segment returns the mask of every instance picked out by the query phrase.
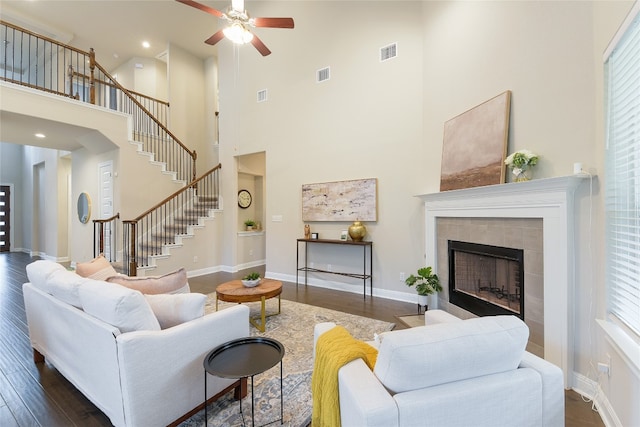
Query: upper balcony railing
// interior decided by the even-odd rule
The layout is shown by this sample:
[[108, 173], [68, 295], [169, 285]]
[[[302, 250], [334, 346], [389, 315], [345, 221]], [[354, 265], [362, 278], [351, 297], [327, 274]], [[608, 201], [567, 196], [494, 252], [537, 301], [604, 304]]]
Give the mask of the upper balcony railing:
[[176, 172], [176, 178], [189, 184], [196, 176], [196, 152], [188, 149], [167, 127], [169, 104], [126, 89], [119, 83], [96, 61], [93, 49], [86, 52], [34, 33], [0, 19], [0, 79], [16, 84], [79, 100], [113, 110], [130, 114], [133, 120], [133, 139], [142, 144], [142, 151], [153, 153], [155, 161], [167, 163], [167, 170]]

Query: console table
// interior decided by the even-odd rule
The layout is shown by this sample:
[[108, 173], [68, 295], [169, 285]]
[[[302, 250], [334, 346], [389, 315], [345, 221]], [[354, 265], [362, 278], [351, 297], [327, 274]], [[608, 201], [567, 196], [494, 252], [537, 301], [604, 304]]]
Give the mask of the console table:
[[[314, 272], [334, 274], [363, 280], [363, 295], [366, 300], [366, 281], [369, 280], [371, 297], [372, 295], [372, 274], [373, 268], [372, 245], [372, 241], [350, 241], [326, 239], [306, 239], [302, 238], [297, 240], [296, 275], [296, 286], [299, 282], [299, 272], [304, 272], [304, 284], [307, 285], [308, 279], [308, 272]], [[308, 267], [308, 248], [309, 244], [324, 244], [343, 245], [362, 248], [363, 254], [362, 274], [331, 271], [312, 267]], [[304, 243], [304, 266], [300, 267], [300, 243]], [[367, 274], [367, 247], [369, 254], [369, 269]]]

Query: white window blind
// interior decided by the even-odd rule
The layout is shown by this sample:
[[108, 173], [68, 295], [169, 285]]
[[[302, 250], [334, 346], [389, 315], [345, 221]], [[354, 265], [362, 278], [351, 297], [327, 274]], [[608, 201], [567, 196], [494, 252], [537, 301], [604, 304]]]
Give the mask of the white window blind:
[[640, 14], [636, 13], [608, 56], [605, 65], [607, 84], [607, 135], [606, 158], [606, 230], [608, 311], [640, 337]]

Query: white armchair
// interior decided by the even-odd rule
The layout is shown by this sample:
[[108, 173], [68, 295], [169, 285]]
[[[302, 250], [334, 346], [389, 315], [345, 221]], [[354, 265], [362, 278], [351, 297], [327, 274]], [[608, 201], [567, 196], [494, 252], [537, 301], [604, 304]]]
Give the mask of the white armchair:
[[[341, 423], [343, 427], [355, 426], [360, 427], [451, 426], [564, 426], [564, 392], [562, 371], [554, 365], [525, 351], [529, 331], [524, 322], [513, 316], [491, 316], [462, 321], [439, 310], [427, 313], [426, 321], [437, 322], [431, 325], [384, 333], [374, 345], [380, 345], [376, 366], [372, 372], [360, 358], [341, 367], [338, 374]], [[330, 323], [316, 324], [314, 339], [335, 325]]]

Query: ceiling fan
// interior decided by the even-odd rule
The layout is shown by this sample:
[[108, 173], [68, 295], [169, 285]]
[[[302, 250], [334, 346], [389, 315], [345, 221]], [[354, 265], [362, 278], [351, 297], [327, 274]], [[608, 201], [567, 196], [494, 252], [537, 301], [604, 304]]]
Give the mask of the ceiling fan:
[[244, 8], [244, 0], [233, 0], [226, 13], [220, 11], [192, 0], [175, 0], [181, 3], [198, 9], [227, 21], [229, 26], [218, 31], [204, 42], [210, 45], [214, 45], [225, 37], [237, 44], [243, 44], [250, 43], [264, 56], [268, 56], [271, 52], [261, 40], [248, 29], [252, 27], [281, 28], [294, 28], [294, 22], [292, 18], [250, 18], [247, 12]]

